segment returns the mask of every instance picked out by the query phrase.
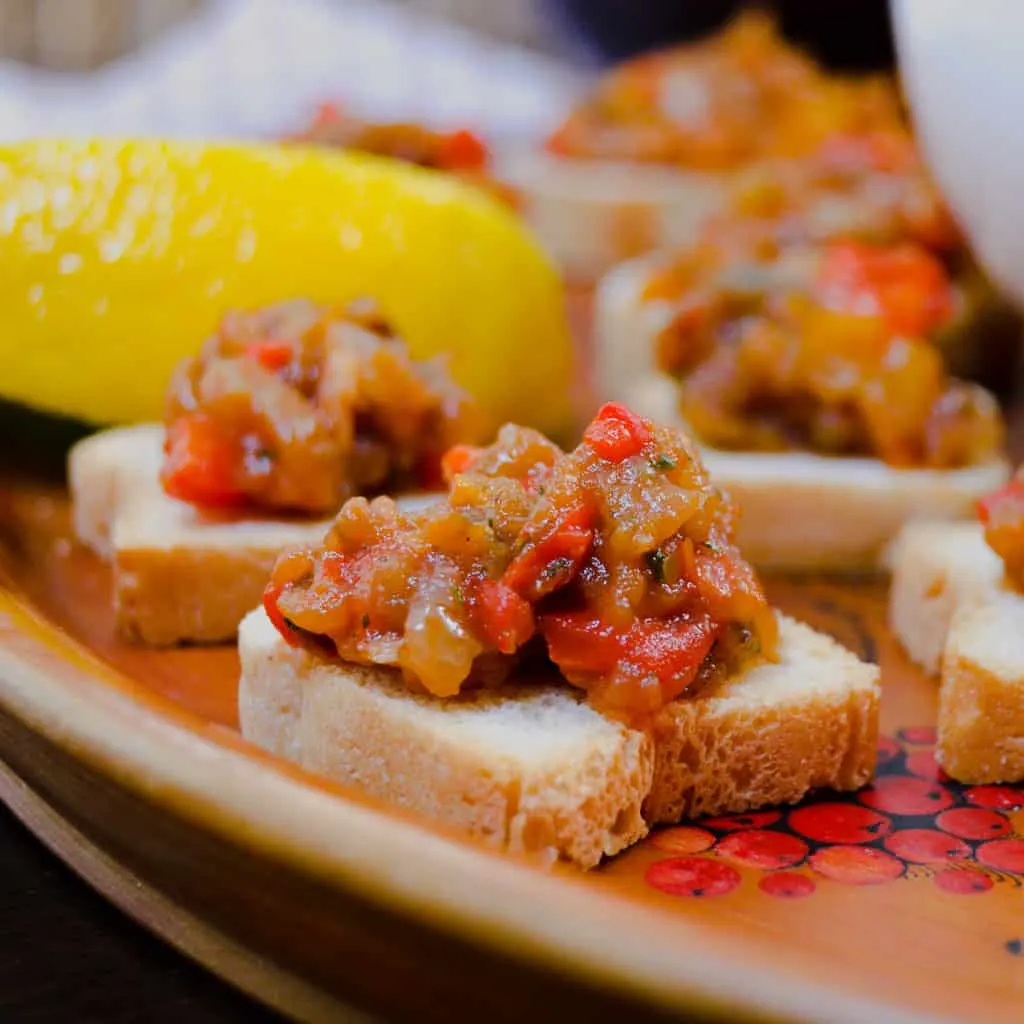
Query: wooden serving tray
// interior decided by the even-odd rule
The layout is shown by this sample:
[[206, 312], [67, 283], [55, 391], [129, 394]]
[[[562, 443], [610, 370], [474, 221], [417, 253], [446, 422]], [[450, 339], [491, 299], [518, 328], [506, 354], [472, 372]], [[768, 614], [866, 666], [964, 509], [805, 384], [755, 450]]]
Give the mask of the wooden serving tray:
[[113, 637], [109, 571], [69, 538], [66, 496], [53, 477], [67, 440], [46, 421], [18, 420], [34, 443], [10, 445], [0, 503], [0, 797], [58, 854], [113, 902], [203, 964], [278, 1009], [306, 1020], [338, 1019], [349, 1005], [390, 1015], [453, 1020], [481, 1014], [499, 1020], [609, 1017], [620, 1012], [640, 1021], [672, 1013], [696, 1018], [838, 1022], [944, 1020], [1008, 1022], [1024, 1020], [1024, 787], [963, 787], [945, 780], [933, 761], [936, 685], [911, 667], [884, 626], [884, 586], [880, 581], [768, 580], [772, 601], [881, 665], [884, 691], [879, 779], [856, 797], [819, 794], [799, 807], [665, 828], [595, 872], [552, 871], [492, 852], [266, 756], [240, 739], [236, 716], [237, 656], [232, 648], [153, 651], [125, 645]]

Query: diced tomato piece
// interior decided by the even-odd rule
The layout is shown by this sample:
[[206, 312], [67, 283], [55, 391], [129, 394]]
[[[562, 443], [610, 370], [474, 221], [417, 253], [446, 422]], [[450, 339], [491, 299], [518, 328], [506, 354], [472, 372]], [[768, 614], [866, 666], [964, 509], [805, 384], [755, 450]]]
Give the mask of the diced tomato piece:
[[618, 464], [632, 456], [639, 454], [652, 438], [651, 426], [642, 418], [620, 403], [610, 402], [602, 407], [584, 433], [584, 441], [602, 458]]
[[544, 615], [540, 622], [540, 631], [547, 642], [549, 658], [565, 672], [600, 675], [612, 671], [622, 658], [624, 646], [623, 633], [590, 612], [584, 611], [552, 612]]
[[489, 152], [484, 142], [473, 132], [463, 129], [446, 136], [442, 142], [438, 160], [439, 166], [445, 169], [470, 171], [483, 169], [488, 162]]
[[541, 540], [527, 544], [506, 568], [503, 578], [505, 584], [521, 594], [526, 593], [535, 600], [569, 582], [576, 574], [591, 548], [594, 538], [592, 510], [587, 505], [580, 504], [570, 509]]
[[978, 519], [986, 526], [999, 516], [1001, 512], [1012, 509], [1012, 519], [1024, 518], [1024, 480], [1014, 478], [1002, 488], [978, 501], [977, 506]]
[[444, 480], [450, 482], [455, 476], [468, 470], [473, 462], [483, 449], [472, 445], [460, 444], [448, 449], [442, 457], [441, 462], [441, 470]]
[[829, 246], [818, 277], [818, 287], [828, 305], [842, 312], [882, 316], [893, 332], [910, 337], [921, 337], [945, 323], [954, 313], [953, 291], [945, 269], [933, 255], [922, 248], [912, 245], [884, 248], [857, 242], [840, 242]]
[[534, 631], [534, 619], [531, 605], [502, 581], [484, 580], [478, 588], [477, 597], [481, 627], [486, 637], [501, 653], [511, 654], [530, 639]]
[[278, 606], [278, 599], [286, 587], [280, 586], [271, 582], [266, 586], [263, 596], [263, 606], [272, 624], [284, 640], [291, 646], [296, 647], [300, 642], [298, 634], [290, 625]]
[[250, 341], [245, 347], [245, 353], [249, 358], [253, 358], [265, 368], [271, 371], [276, 371], [288, 365], [293, 357], [294, 351], [292, 346], [289, 342], [269, 339]]
[[165, 458], [161, 473], [161, 482], [167, 494], [180, 500], [201, 506], [216, 507], [230, 507], [244, 502], [246, 496], [233, 484], [239, 455], [236, 445], [221, 434], [211, 420], [200, 412], [178, 418], [168, 427], [165, 443]]

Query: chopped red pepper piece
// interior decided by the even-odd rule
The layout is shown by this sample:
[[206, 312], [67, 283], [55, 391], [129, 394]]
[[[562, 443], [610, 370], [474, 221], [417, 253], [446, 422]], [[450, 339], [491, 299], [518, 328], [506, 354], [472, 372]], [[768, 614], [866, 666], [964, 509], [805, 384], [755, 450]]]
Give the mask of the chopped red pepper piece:
[[449, 482], [457, 475], [467, 471], [482, 449], [476, 446], [461, 444], [449, 448], [441, 458], [441, 469], [444, 480]]
[[301, 641], [297, 631], [293, 629], [281, 611], [278, 605], [278, 599], [286, 587], [271, 583], [266, 586], [263, 596], [263, 606], [270, 621], [281, 636], [290, 646], [297, 647]]
[[195, 413], [178, 418], [168, 427], [165, 444], [165, 459], [161, 474], [161, 482], [167, 494], [174, 498], [201, 506], [224, 507], [240, 504], [245, 500], [245, 494], [234, 485], [234, 473], [238, 461], [236, 446], [219, 432], [214, 424], [203, 414]]
[[292, 358], [294, 353], [292, 345], [285, 341], [279, 341], [272, 339], [267, 339], [249, 342], [245, 347], [245, 355], [254, 359], [267, 369], [271, 371], [276, 371], [288, 365]]
[[469, 171], [482, 169], [487, 165], [489, 154], [486, 144], [473, 132], [463, 129], [446, 136], [442, 141], [438, 158], [439, 166], [445, 169]]
[[570, 611], [545, 614], [539, 623], [540, 631], [546, 640], [551, 660], [566, 672], [600, 674], [615, 666], [621, 659], [623, 645], [621, 632], [589, 611]]
[[501, 653], [512, 654], [530, 638], [534, 631], [534, 619], [531, 605], [502, 581], [484, 580], [478, 588], [477, 597], [481, 626], [486, 637]]
[[540, 629], [547, 642], [550, 659], [565, 673], [600, 676], [610, 673], [617, 666], [632, 666], [638, 679], [647, 676], [657, 679], [664, 703], [675, 699], [693, 682], [702, 664], [714, 645], [716, 630], [709, 617], [637, 620], [625, 630], [617, 630], [592, 613], [575, 611], [546, 614], [541, 620]]
[[592, 511], [587, 505], [579, 504], [570, 509], [540, 540], [527, 544], [505, 569], [503, 581], [507, 586], [534, 601], [568, 583], [575, 575], [592, 547], [594, 536]]
[[707, 615], [690, 619], [642, 620], [635, 623], [628, 632], [626, 661], [658, 679], [662, 689], [663, 700], [667, 702], [680, 695], [693, 681], [701, 665], [713, 647], [717, 631]]
[[652, 434], [649, 424], [621, 403], [611, 402], [602, 407], [584, 433], [584, 441], [602, 458], [618, 464], [631, 456], [638, 455], [651, 440]]
[[910, 337], [922, 337], [947, 322], [954, 312], [953, 294], [947, 274], [942, 265], [932, 254], [917, 246], [905, 245], [894, 248], [881, 248], [857, 242], [841, 242], [829, 246], [819, 274], [818, 285], [828, 305], [843, 312], [882, 316], [894, 333]]

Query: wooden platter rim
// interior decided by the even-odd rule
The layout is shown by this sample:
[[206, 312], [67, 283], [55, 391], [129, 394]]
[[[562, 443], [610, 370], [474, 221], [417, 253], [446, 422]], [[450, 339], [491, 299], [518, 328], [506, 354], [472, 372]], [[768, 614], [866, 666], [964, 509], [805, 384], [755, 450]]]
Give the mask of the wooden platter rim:
[[510, 958], [556, 968], [586, 983], [597, 984], [649, 1004], [729, 1019], [852, 1022], [868, 1019], [903, 1024], [934, 1019], [814, 982], [803, 976], [763, 968], [700, 948], [704, 928], [609, 895], [599, 897], [567, 875], [554, 877], [465, 842], [456, 842], [401, 817], [304, 781], [303, 774], [255, 755], [243, 740], [232, 744], [188, 727], [191, 712], [167, 709], [22, 602], [0, 575], [0, 704], [27, 728], [39, 733], [82, 763], [169, 813], [261, 856], [338, 887], [352, 890], [399, 914], [425, 922], [429, 927], [483, 944]]
[[256, 954], [195, 915], [189, 913], [125, 867], [71, 824], [8, 766], [0, 760], [0, 801], [53, 853], [89, 885], [128, 916], [201, 965], [274, 1010], [305, 1020], [337, 1019], [340, 1011], [351, 1024], [358, 1024], [369, 1019], [332, 999], [297, 975]]

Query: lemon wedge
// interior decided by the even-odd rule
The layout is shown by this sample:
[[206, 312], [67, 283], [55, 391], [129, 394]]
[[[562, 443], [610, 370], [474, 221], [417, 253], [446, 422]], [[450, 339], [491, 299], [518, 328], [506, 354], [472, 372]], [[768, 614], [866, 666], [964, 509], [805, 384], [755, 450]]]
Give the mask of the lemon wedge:
[[370, 156], [291, 147], [189, 143], [143, 140], [43, 141], [0, 146], [0, 305], [5, 317], [0, 342], [0, 396], [38, 408], [101, 424], [159, 418], [170, 373], [181, 358], [196, 351], [227, 309], [251, 309], [290, 297], [342, 303], [361, 296], [374, 297], [419, 358], [448, 352], [453, 376], [479, 399], [494, 426], [511, 419], [559, 434], [571, 420], [572, 351], [560, 278], [533, 238], [510, 211], [481, 192], [448, 177]]

